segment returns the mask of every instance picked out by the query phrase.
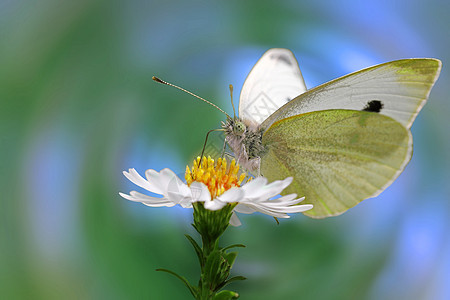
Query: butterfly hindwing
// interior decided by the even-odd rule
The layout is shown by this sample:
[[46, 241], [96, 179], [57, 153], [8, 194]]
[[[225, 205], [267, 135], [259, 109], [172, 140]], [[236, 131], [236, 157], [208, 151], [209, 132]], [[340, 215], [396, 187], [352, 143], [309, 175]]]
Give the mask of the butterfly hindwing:
[[439, 75], [442, 63], [436, 59], [404, 59], [374, 66], [336, 79], [305, 92], [280, 108], [261, 124], [263, 128], [268, 128], [274, 123], [285, 118], [309, 112], [332, 109], [342, 109], [372, 111], [391, 117], [409, 129], [427, 99], [431, 89]]
[[314, 205], [313, 209], [304, 213], [309, 216], [319, 218], [341, 214], [365, 199], [374, 197], [390, 185], [402, 171], [411, 158], [412, 152], [412, 138], [408, 129], [394, 119], [374, 112], [346, 110], [325, 110], [294, 116], [275, 123], [264, 133], [262, 141], [266, 151], [261, 157], [261, 173], [271, 181], [292, 176], [295, 181], [285, 190], [286, 194], [294, 193], [307, 198], [301, 203], [310, 203]]

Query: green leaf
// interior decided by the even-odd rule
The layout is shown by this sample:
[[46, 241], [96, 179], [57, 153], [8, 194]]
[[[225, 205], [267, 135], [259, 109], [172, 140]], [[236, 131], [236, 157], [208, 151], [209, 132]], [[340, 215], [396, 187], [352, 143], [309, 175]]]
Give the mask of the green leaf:
[[161, 269], [156, 269], [156, 271], [162, 271], [171, 274], [181, 280], [186, 286], [189, 290], [195, 299], [196, 297], [197, 299], [197, 288], [191, 285], [185, 277], [179, 275], [171, 270], [165, 269], [159, 268]]
[[235, 244], [222, 248], [223, 251], [233, 248], [238, 247], [245, 248], [246, 246], [242, 244]]
[[235, 281], [239, 281], [246, 280], [247, 278], [243, 276], [237, 276], [233, 277], [225, 281], [224, 285], [220, 287], [222, 288], [231, 283]]
[[237, 299], [239, 298], [239, 294], [235, 292], [231, 291], [229, 291], [225, 290], [220, 292], [215, 295], [214, 300], [222, 300]]
[[228, 253], [224, 253], [224, 256], [230, 266], [230, 269], [234, 263], [235, 260], [238, 254], [238, 252], [232, 252]]
[[217, 289], [218, 289], [218, 290], [235, 281], [242, 280], [246, 280], [247, 278], [243, 276], [237, 276], [233, 277], [227, 280], [220, 284]]
[[192, 245], [193, 246], [198, 257], [201, 268], [202, 270], [204, 266], [204, 256], [201, 248], [198, 244], [190, 235], [186, 234], [185, 235], [186, 237]]

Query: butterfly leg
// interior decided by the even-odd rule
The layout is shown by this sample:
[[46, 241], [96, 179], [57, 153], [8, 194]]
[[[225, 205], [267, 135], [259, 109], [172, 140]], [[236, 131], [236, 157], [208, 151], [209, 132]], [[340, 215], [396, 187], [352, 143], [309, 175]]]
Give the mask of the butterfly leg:
[[223, 146], [222, 151], [221, 157], [223, 160], [224, 154], [225, 156], [226, 143], [226, 139], [224, 138]]
[[257, 177], [261, 176], [261, 171], [260, 166], [261, 158], [259, 157], [255, 158], [254, 158], [250, 160], [249, 161], [249, 166], [251, 170], [251, 173], [255, 175], [255, 177]]
[[230, 159], [234, 159], [235, 157], [234, 158], [233, 154], [226, 152], [224, 152], [224, 156], [226, 156], [226, 158]]
[[261, 176], [261, 170], [260, 165], [261, 159], [259, 156], [257, 159], [256, 157], [257, 163], [257, 175], [256, 175], [257, 177]]

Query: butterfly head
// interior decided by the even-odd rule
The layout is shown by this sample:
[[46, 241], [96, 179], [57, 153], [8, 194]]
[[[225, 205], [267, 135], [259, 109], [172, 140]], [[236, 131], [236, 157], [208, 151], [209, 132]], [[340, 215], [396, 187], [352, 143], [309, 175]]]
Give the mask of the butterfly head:
[[246, 130], [246, 126], [243, 122], [236, 118], [233, 123], [233, 133], [240, 136], [244, 134]]
[[248, 130], [247, 126], [246, 125], [240, 118], [236, 117], [227, 117], [227, 120], [224, 122], [222, 122], [222, 128], [224, 129], [226, 136], [233, 136], [237, 138], [243, 138]]

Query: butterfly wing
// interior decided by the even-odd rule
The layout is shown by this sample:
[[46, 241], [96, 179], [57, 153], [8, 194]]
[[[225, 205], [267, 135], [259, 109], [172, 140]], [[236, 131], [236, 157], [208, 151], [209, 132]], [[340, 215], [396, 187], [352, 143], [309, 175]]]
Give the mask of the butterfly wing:
[[239, 110], [239, 116], [243, 119], [259, 124], [263, 121], [279, 108], [298, 95], [306, 91], [306, 87], [296, 59], [291, 51], [287, 49], [275, 48], [269, 50], [260, 58], [251, 71], [245, 81], [240, 95]]
[[367, 198], [375, 197], [390, 185], [401, 173], [411, 158], [412, 152], [412, 137], [409, 130], [392, 118], [373, 112], [345, 110], [325, 110], [291, 117], [275, 123], [264, 133], [262, 140], [266, 152], [261, 158], [261, 173], [271, 181], [292, 176], [295, 181], [283, 192], [287, 194], [294, 193], [307, 198], [301, 204], [310, 203], [314, 205], [313, 209], [303, 213], [311, 217], [321, 218], [340, 214]]
[[309, 112], [332, 109], [366, 110], [376, 112], [391, 117], [407, 128], [409, 128], [426, 101], [431, 89], [440, 74], [441, 62], [436, 59], [404, 59], [371, 67], [331, 81], [310, 90], [300, 95], [280, 108], [261, 124], [263, 128], [268, 128], [277, 121], [293, 116]]

